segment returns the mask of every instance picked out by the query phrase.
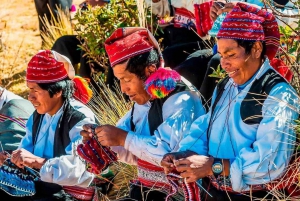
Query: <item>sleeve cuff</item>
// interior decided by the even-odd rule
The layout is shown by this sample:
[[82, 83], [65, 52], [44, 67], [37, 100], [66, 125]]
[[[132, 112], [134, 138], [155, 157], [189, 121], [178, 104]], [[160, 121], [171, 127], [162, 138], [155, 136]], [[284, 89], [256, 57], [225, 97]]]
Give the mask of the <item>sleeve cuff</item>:
[[129, 150], [131, 143], [134, 137], [134, 133], [131, 131], [129, 131], [126, 137], [124, 147], [126, 150]]
[[242, 170], [242, 164], [240, 159], [238, 158], [237, 157], [234, 161], [230, 160], [231, 165], [230, 168], [230, 174], [232, 186], [232, 189], [237, 192], [245, 191], [249, 190], [249, 186], [245, 183], [244, 182], [242, 176], [243, 175]]

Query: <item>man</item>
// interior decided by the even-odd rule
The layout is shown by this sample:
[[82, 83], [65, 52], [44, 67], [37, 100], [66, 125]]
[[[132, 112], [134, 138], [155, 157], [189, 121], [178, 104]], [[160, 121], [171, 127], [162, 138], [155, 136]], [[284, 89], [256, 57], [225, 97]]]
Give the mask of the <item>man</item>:
[[189, 135], [181, 141], [179, 150], [184, 152], [168, 154], [164, 157], [162, 164], [167, 172], [176, 168], [187, 181], [191, 182], [202, 178], [203, 186], [208, 190], [212, 197], [203, 193], [207, 200], [249, 200], [256, 197], [261, 198], [267, 196], [265, 184], [278, 178], [283, 174], [293, 152], [295, 141], [295, 134], [292, 126], [299, 113], [294, 108], [298, 108], [298, 99], [295, 91], [286, 80], [271, 67], [269, 62], [275, 55], [279, 46], [279, 35], [278, 25], [274, 16], [266, 11], [241, 3], [237, 3], [230, 13], [226, 16], [217, 35], [218, 52], [221, 58], [221, 66], [229, 76], [220, 82], [215, 90], [210, 111], [196, 120], [191, 127]]
[[[128, 200], [152, 200], [159, 201], [165, 200], [166, 194], [162, 192], [164, 186], [168, 183], [162, 169], [159, 165], [163, 155], [167, 153], [178, 149], [178, 144], [182, 138], [188, 131], [192, 121], [205, 112], [198, 94], [188, 82], [179, 82], [180, 76], [174, 71], [158, 68], [164, 65], [157, 42], [149, 31], [143, 28], [136, 28], [120, 28], [113, 32], [111, 36], [106, 40], [105, 46], [115, 76], [120, 82], [121, 89], [134, 103], [133, 108], [118, 122], [116, 127], [111, 125], [98, 126], [95, 130], [98, 140], [103, 146], [111, 146], [118, 156], [121, 161], [138, 166], [138, 179], [132, 183]], [[84, 129], [81, 133], [87, 141], [91, 136], [92, 129], [85, 125]], [[162, 79], [151, 79], [160, 77]], [[154, 84], [158, 83], [159, 87]]]
[[[26, 134], [22, 140], [19, 148], [13, 152], [10, 158], [12, 163], [21, 168], [27, 167], [38, 170], [42, 181], [35, 182], [36, 193], [33, 197], [27, 199], [40, 200], [53, 200], [55, 199], [62, 200], [66, 199], [61, 185], [65, 185], [72, 186], [76, 185], [86, 187], [92, 182], [93, 175], [85, 171], [85, 164], [75, 155], [74, 148], [77, 143], [81, 141], [80, 131], [84, 124], [95, 122], [94, 114], [83, 104], [74, 98], [86, 103], [88, 96], [87, 89], [78, 86], [78, 78], [73, 76], [75, 76], [73, 67], [67, 58], [53, 51], [46, 50], [40, 52], [33, 57], [28, 64], [26, 75], [26, 79], [29, 90], [28, 100], [30, 101], [36, 110], [30, 117], [26, 125]], [[7, 201], [12, 198], [1, 191], [1, 196], [8, 197]]]

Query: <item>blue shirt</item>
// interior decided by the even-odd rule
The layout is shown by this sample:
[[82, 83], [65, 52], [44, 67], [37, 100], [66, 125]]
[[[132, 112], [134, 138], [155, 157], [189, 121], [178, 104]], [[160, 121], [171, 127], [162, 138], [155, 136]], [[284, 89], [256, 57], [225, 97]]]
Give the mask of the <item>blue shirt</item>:
[[[268, 69], [272, 68], [269, 63], [268, 58], [253, 78], [243, 86], [239, 87], [244, 88], [239, 91], [237, 86], [231, 78], [226, 85], [223, 93], [215, 109], [214, 115], [211, 117], [211, 111], [200, 117], [192, 124], [190, 132], [180, 143], [180, 151], [191, 150], [201, 155], [209, 155], [216, 158], [227, 159], [231, 160], [230, 174], [233, 190], [239, 192], [249, 190], [251, 185], [258, 184], [263, 184], [279, 177], [287, 166], [294, 147], [293, 142], [295, 143], [295, 133], [293, 129], [294, 120], [298, 118], [298, 113], [289, 106], [298, 107], [298, 97], [294, 89], [287, 83], [280, 83], [274, 86], [262, 106], [262, 120], [259, 124], [249, 125], [243, 122], [240, 115], [240, 106], [252, 84], [255, 79], [261, 77]], [[213, 102], [216, 97], [216, 90], [213, 96]], [[210, 121], [212, 119], [210, 124], [209, 133], [207, 132]]]

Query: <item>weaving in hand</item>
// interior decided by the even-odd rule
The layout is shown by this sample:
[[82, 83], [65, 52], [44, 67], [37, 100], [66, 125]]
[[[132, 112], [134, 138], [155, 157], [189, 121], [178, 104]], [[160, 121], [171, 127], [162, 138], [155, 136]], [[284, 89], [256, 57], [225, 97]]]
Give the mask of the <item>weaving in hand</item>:
[[167, 174], [167, 178], [171, 187], [171, 191], [170, 191], [168, 196], [166, 197], [166, 201], [178, 192], [181, 187], [184, 193], [184, 197], [185, 201], [201, 201], [200, 194], [200, 190], [196, 182], [188, 183], [183, 179], [177, 171], [172, 171], [171, 173]]
[[93, 136], [91, 139], [84, 144], [79, 144], [77, 148], [78, 155], [87, 162], [88, 166], [88, 171], [95, 174], [100, 174], [104, 169], [108, 167], [108, 165], [117, 160], [117, 156], [116, 155], [109, 147], [103, 146], [97, 141], [95, 133], [95, 129], [97, 125], [91, 125]]
[[18, 167], [9, 160], [11, 159], [7, 159], [0, 168], [0, 189], [4, 190], [4, 191], [12, 196], [20, 197], [27, 196], [31, 196], [35, 194], [36, 193], [35, 189], [34, 182], [35, 181], [39, 180], [39, 175], [30, 168], [26, 167], [22, 169]]

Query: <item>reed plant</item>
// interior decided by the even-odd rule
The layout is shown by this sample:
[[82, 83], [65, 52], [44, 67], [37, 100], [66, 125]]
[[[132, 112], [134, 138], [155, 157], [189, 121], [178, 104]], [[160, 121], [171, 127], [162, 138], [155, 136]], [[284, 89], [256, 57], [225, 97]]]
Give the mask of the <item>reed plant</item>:
[[74, 35], [75, 33], [70, 20], [71, 18], [70, 14], [69, 9], [63, 10], [60, 7], [56, 6], [57, 10], [56, 17], [48, 5], [48, 8], [51, 14], [51, 19], [48, 19], [46, 16], [40, 17], [43, 24], [45, 28], [45, 31], [41, 30], [41, 35], [43, 39], [43, 43], [42, 48], [45, 49], [51, 49], [56, 40], [62, 36], [67, 35]]

